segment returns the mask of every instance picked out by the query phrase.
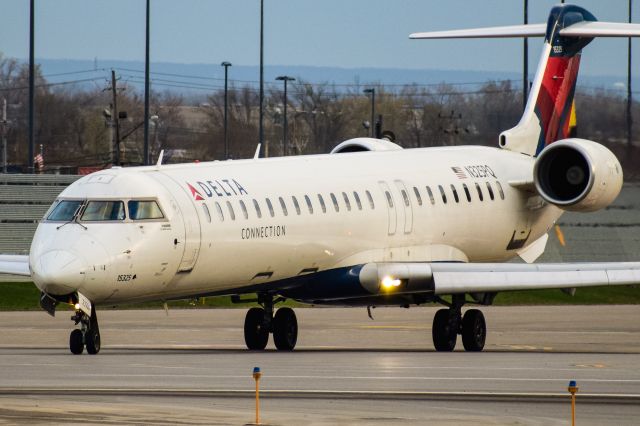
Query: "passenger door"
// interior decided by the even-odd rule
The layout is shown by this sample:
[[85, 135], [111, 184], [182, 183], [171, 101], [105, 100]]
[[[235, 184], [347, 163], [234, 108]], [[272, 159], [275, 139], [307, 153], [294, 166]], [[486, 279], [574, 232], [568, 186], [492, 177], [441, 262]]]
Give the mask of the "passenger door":
[[[186, 187], [183, 187], [171, 177], [161, 172], [150, 174], [166, 187], [173, 197], [172, 204], [173, 209], [179, 212], [184, 229], [184, 236], [181, 242], [178, 238], [178, 243], [183, 245], [182, 259], [177, 272], [188, 272], [192, 270], [196, 263], [199, 254], [201, 242], [201, 234], [200, 223], [196, 209], [190, 194], [187, 191]], [[177, 221], [172, 221], [175, 226]]]
[[406, 188], [405, 184], [400, 180], [395, 180], [394, 182], [400, 194], [399, 203], [400, 201], [402, 205], [402, 209], [404, 213], [404, 233], [408, 234], [412, 232], [413, 222], [413, 215], [411, 199], [410, 195]]

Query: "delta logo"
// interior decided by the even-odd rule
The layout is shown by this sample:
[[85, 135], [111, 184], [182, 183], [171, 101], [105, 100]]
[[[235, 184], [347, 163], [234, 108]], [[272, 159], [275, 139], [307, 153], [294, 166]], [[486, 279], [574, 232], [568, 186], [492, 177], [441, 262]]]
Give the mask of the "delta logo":
[[248, 194], [247, 190], [236, 179], [214, 179], [216, 180], [197, 181], [193, 184], [185, 182], [195, 201], [202, 201], [207, 198], [218, 197], [224, 197], [238, 195]]

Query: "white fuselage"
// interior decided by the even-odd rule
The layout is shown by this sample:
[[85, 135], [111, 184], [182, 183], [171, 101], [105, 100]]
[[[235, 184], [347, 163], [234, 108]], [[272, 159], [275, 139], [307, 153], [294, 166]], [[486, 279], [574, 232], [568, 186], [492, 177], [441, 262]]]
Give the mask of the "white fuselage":
[[[215, 293], [240, 293], [245, 289], [309, 273], [371, 262], [503, 261], [510, 258], [545, 234], [561, 214], [561, 210], [545, 203], [537, 196], [511, 187], [510, 182], [531, 181], [534, 158], [513, 152], [485, 147], [447, 147], [199, 163], [106, 170], [84, 177], [63, 191], [59, 200], [121, 200], [156, 199], [163, 212], [163, 219], [131, 220], [129, 212], [124, 220], [63, 223], [45, 220], [39, 225], [31, 248], [30, 265], [36, 285], [44, 291], [58, 295], [79, 291], [98, 304], [182, 298]], [[284, 201], [287, 213], [283, 211], [280, 198]], [[439, 188], [444, 189], [446, 204]], [[339, 209], [334, 207], [334, 195]]]

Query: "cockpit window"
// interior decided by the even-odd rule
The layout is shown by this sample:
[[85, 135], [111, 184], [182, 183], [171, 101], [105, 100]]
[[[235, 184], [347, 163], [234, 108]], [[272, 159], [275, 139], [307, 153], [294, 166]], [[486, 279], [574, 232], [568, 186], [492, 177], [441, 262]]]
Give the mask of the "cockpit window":
[[47, 216], [47, 220], [54, 221], [71, 221], [81, 206], [83, 202], [82, 200], [62, 200], [55, 206], [51, 213]]
[[83, 221], [120, 221], [125, 219], [125, 214], [124, 203], [121, 201], [88, 201], [88, 202], [80, 219]]
[[164, 219], [164, 216], [156, 200], [132, 200], [128, 202], [129, 215], [132, 220]]

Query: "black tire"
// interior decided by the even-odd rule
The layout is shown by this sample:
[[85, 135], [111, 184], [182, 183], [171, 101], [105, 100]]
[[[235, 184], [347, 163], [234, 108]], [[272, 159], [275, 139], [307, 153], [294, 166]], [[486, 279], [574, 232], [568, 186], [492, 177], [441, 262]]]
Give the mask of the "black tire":
[[482, 311], [475, 309], [471, 309], [464, 314], [462, 328], [462, 337], [463, 345], [466, 351], [479, 352], [483, 350], [486, 338], [486, 323]]
[[247, 348], [251, 350], [264, 350], [267, 344], [269, 336], [269, 331], [265, 323], [265, 312], [263, 308], [252, 307], [247, 313], [244, 324], [244, 337]]
[[436, 351], [449, 352], [453, 351], [456, 345], [457, 337], [457, 330], [452, 326], [452, 322], [450, 320], [450, 314], [449, 309], [441, 309], [437, 311], [433, 321], [432, 334], [433, 341]]
[[287, 351], [293, 350], [297, 342], [298, 326], [296, 316], [294, 312], [291, 308], [285, 307], [278, 309], [274, 317], [273, 324], [273, 336], [275, 345], [278, 350]]
[[92, 355], [98, 354], [100, 350], [101, 344], [100, 338], [100, 334], [98, 329], [88, 329], [85, 334], [85, 340], [87, 352]]
[[69, 347], [72, 354], [78, 355], [82, 354], [84, 350], [84, 339], [82, 331], [79, 329], [73, 329], [70, 335], [69, 342]]

